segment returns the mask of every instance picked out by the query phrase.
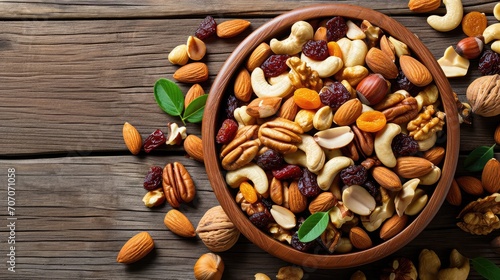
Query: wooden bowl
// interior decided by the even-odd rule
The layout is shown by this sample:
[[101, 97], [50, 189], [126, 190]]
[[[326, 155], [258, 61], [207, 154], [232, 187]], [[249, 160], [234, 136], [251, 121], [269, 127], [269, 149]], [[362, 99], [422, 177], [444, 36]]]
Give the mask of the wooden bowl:
[[[271, 20], [250, 34], [234, 51], [227, 60], [218, 74], [211, 88], [204, 115], [202, 129], [203, 150], [207, 174], [217, 198], [224, 210], [242, 234], [259, 247], [271, 254], [287, 262], [303, 266], [332, 269], [357, 266], [373, 262], [391, 254], [404, 246], [417, 236], [429, 223], [438, 211], [444, 200], [447, 193], [456, 168], [459, 148], [459, 126], [457, 112], [450, 85], [447, 79], [431, 53], [415, 35], [395, 20], [383, 14], [367, 8], [343, 4], [321, 4], [303, 7], [283, 14]], [[369, 249], [345, 254], [325, 255], [299, 252], [287, 244], [280, 243], [253, 225], [234, 200], [234, 194], [225, 182], [225, 172], [221, 166], [218, 152], [220, 148], [215, 141], [216, 134], [223, 119], [221, 115], [226, 101], [226, 89], [232, 89], [232, 81], [236, 71], [246, 60], [252, 51], [262, 42], [269, 42], [271, 38], [286, 35], [293, 23], [300, 20], [311, 20], [317, 18], [330, 18], [334, 16], [342, 16], [348, 18], [361, 20], [365, 19], [384, 30], [384, 32], [404, 42], [410, 47], [412, 54], [422, 62], [430, 71], [439, 90], [446, 115], [446, 129], [447, 133], [446, 152], [442, 170], [442, 176], [429, 200], [427, 205], [405, 229], [394, 237]]]

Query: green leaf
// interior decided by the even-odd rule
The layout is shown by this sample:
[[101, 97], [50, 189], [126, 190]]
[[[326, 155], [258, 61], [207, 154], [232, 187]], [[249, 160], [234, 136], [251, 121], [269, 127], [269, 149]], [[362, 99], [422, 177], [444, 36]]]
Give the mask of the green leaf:
[[464, 165], [465, 169], [472, 172], [481, 171], [484, 167], [487, 161], [494, 157], [494, 151], [495, 143], [493, 146], [489, 147], [485, 146], [481, 146], [473, 150], [467, 157], [464, 162]]
[[328, 225], [329, 221], [329, 216], [328, 212], [316, 212], [310, 216], [303, 222], [298, 231], [298, 237], [301, 242], [310, 242], [318, 237], [324, 232]]
[[175, 82], [162, 78], [158, 79], [154, 86], [154, 95], [157, 103], [163, 111], [172, 116], [180, 116], [184, 108], [184, 96], [181, 90]]
[[494, 263], [487, 259], [483, 257], [478, 257], [471, 259], [471, 263], [474, 270], [478, 272], [480, 275], [489, 280], [499, 280], [500, 278], [500, 268], [494, 264]]
[[191, 101], [184, 112], [182, 119], [192, 123], [197, 123], [202, 121], [203, 115], [204, 110], [208, 95], [209, 94], [205, 94], [198, 97]]

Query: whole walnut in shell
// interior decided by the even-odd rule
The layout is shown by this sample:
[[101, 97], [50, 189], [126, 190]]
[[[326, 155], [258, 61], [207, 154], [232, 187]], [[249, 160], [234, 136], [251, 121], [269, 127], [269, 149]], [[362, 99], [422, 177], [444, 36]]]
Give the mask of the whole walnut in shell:
[[220, 205], [211, 208], [206, 212], [199, 222], [196, 231], [198, 235], [206, 246], [209, 249], [214, 252], [222, 252], [231, 248], [237, 241], [240, 234], [239, 230], [235, 227]]
[[496, 74], [495, 75], [491, 75], [480, 77], [475, 80], [471, 83], [467, 89], [466, 96], [470, 105], [471, 103], [473, 113], [486, 117], [490, 117], [495, 116], [500, 114], [500, 75]]

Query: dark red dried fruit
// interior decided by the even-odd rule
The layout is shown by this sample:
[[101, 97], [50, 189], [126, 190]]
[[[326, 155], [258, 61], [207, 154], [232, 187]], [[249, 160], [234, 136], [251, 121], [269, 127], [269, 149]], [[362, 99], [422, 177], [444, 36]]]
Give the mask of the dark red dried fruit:
[[381, 195], [379, 189], [375, 183], [371, 180], [366, 180], [362, 185], [370, 194], [371, 196], [375, 198], [376, 202], [381, 202]]
[[326, 86], [321, 89], [319, 94], [321, 102], [326, 105], [331, 107], [334, 110], [336, 110], [343, 104], [351, 98], [349, 91], [338, 81], [333, 81], [330, 85]]
[[326, 25], [327, 33], [327, 40], [330, 41], [337, 41], [345, 36], [347, 32], [347, 25], [343, 17], [337, 16], [327, 21]]
[[216, 142], [220, 144], [227, 144], [231, 141], [232, 141], [236, 134], [238, 129], [238, 124], [235, 120], [231, 119], [226, 119], [222, 124], [216, 136]]
[[146, 190], [151, 191], [160, 188], [162, 185], [162, 174], [163, 170], [161, 167], [157, 166], [151, 166], [149, 170], [144, 179], [144, 181], [143, 185]]
[[303, 54], [309, 58], [313, 59], [314, 60], [320, 61], [324, 60], [329, 57], [329, 53], [328, 49], [327, 42], [323, 40], [309, 40], [303, 45], [302, 50]]
[[399, 73], [394, 82], [392, 85], [392, 91], [394, 92], [398, 90], [404, 90], [411, 94], [409, 95], [416, 96], [422, 89], [423, 88], [417, 86], [410, 82], [408, 78], [406, 76], [401, 69], [399, 69]]
[[280, 75], [288, 71], [288, 67], [286, 64], [286, 62], [289, 57], [288, 55], [272, 55], [264, 61], [261, 66], [260, 66], [263, 71], [266, 78], [275, 77]]
[[289, 164], [279, 169], [273, 170], [272, 169], [272, 173], [275, 178], [279, 180], [284, 180], [295, 179], [299, 178], [303, 175], [302, 168], [297, 165]]
[[368, 173], [365, 167], [361, 165], [351, 165], [341, 170], [340, 175], [341, 180], [344, 184], [349, 186], [354, 185], [362, 185], [367, 179]]
[[195, 36], [202, 40], [206, 39], [215, 34], [216, 34], [216, 27], [217, 25], [213, 17], [209, 16], [207, 16], [200, 24], [198, 28], [195, 32]]
[[489, 75], [500, 74], [500, 54], [488, 49], [483, 52], [479, 61], [479, 64], [478, 68], [482, 75]]
[[306, 168], [303, 169], [303, 174], [300, 178], [298, 182], [298, 188], [302, 195], [306, 196], [307, 197], [316, 197], [322, 191], [319, 186], [317, 182], [317, 175], [313, 173]]
[[407, 135], [403, 133], [400, 133], [393, 138], [391, 145], [393, 151], [397, 157], [402, 156], [410, 156], [414, 155], [418, 152], [419, 146], [418, 147], [418, 142], [413, 139], [412, 137]]
[[239, 100], [233, 95], [229, 95], [229, 96], [227, 99], [225, 110], [226, 114], [226, 118], [230, 119], [234, 119], [234, 112], [236, 108], [240, 107]]
[[273, 221], [273, 219], [269, 211], [266, 210], [261, 212], [257, 212], [253, 214], [249, 217], [249, 220], [256, 226], [261, 229], [266, 229], [269, 224], [269, 223]]
[[256, 164], [260, 166], [263, 170], [268, 171], [270, 171], [275, 170], [280, 168], [285, 164], [283, 156], [278, 152], [272, 149], [268, 149], [256, 157]]
[[296, 231], [292, 236], [291, 240], [291, 244], [292, 248], [302, 252], [307, 252], [311, 250], [316, 244], [316, 241], [307, 242], [305, 243], [300, 241], [298, 237], [298, 233]]
[[159, 129], [158, 129], [148, 136], [144, 142], [143, 147], [146, 153], [150, 153], [149, 152], [166, 143], [166, 138], [163, 132]]

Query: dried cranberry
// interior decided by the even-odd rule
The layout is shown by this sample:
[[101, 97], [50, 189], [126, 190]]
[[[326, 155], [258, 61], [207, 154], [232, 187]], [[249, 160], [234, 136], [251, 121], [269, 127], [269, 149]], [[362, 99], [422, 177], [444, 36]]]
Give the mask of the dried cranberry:
[[256, 157], [256, 164], [266, 171], [270, 171], [281, 168], [285, 163], [283, 157], [280, 153], [275, 150], [271, 149], [268, 149]]
[[286, 180], [300, 178], [303, 174], [302, 169], [297, 165], [289, 164], [279, 169], [273, 170], [272, 171], [273, 176], [277, 179], [280, 180]]
[[366, 180], [362, 185], [370, 194], [373, 198], [374, 197], [377, 202], [381, 202], [381, 195], [379, 189], [375, 183], [371, 180]]
[[337, 16], [327, 21], [326, 25], [327, 33], [327, 40], [330, 41], [337, 41], [342, 38], [347, 34], [347, 25], [343, 17]]
[[368, 172], [367, 171], [365, 167], [361, 165], [351, 165], [341, 170], [340, 175], [340, 177], [344, 184], [349, 186], [354, 185], [362, 185], [367, 179]]
[[202, 40], [206, 39], [216, 33], [216, 27], [217, 25], [213, 17], [209, 16], [207, 16], [200, 24], [198, 28], [195, 32], [195, 36]]
[[229, 96], [227, 99], [225, 111], [226, 113], [226, 118], [230, 119], [234, 119], [234, 112], [236, 108], [240, 107], [240, 105], [238, 99], [233, 95], [229, 95]]
[[300, 178], [298, 182], [298, 187], [301, 194], [307, 197], [316, 197], [322, 191], [319, 186], [317, 182], [317, 175], [313, 173], [306, 168], [303, 169], [303, 174]]
[[344, 85], [337, 81], [335, 81], [329, 85], [322, 88], [319, 94], [321, 102], [326, 105], [331, 107], [334, 110], [338, 109], [340, 106], [350, 99], [351, 95]]
[[414, 155], [418, 152], [418, 148], [419, 148], [418, 144], [412, 137], [407, 135], [403, 133], [400, 133], [394, 137], [391, 144], [393, 152], [394, 152], [396, 156], [410, 156]]
[[392, 87], [393, 92], [397, 91], [398, 90], [404, 90], [411, 94], [409, 95], [415, 96], [423, 89], [419, 87], [410, 82], [406, 75], [405, 75], [401, 69], [399, 69], [399, 73], [395, 80], [393, 84], [393, 89]]
[[289, 57], [288, 55], [278, 55], [274, 54], [276, 55], [272, 55], [265, 60], [260, 67], [264, 72], [264, 74], [266, 78], [275, 77], [280, 75], [288, 71], [288, 67], [286, 64], [286, 62]]
[[296, 232], [292, 235], [291, 242], [291, 246], [295, 249], [302, 252], [306, 252], [311, 250], [316, 244], [316, 241], [312, 240], [314, 241], [307, 242], [305, 243], [300, 241], [298, 237], [298, 233]]
[[146, 190], [151, 191], [161, 187], [162, 185], [162, 174], [163, 170], [161, 167], [157, 166], [151, 166], [149, 170], [144, 179], [144, 183], [143, 185]]
[[497, 53], [491, 50], [485, 50], [482, 55], [479, 61], [479, 67], [478, 67], [482, 75], [489, 75], [500, 74], [500, 54]]
[[143, 146], [146, 153], [148, 153], [161, 145], [166, 143], [166, 138], [163, 132], [159, 129], [158, 129], [148, 136], [144, 142]]
[[256, 226], [261, 229], [265, 229], [269, 224], [269, 223], [273, 221], [273, 219], [269, 211], [266, 210], [261, 212], [257, 212], [253, 214], [249, 217], [249, 220]]
[[324, 60], [329, 57], [329, 53], [327, 45], [327, 42], [323, 40], [309, 40], [303, 45], [302, 50], [303, 54], [309, 58], [320, 61]]
[[222, 124], [216, 136], [216, 142], [220, 144], [228, 144], [235, 136], [237, 132], [238, 128], [238, 124], [235, 120], [231, 119], [226, 119]]

